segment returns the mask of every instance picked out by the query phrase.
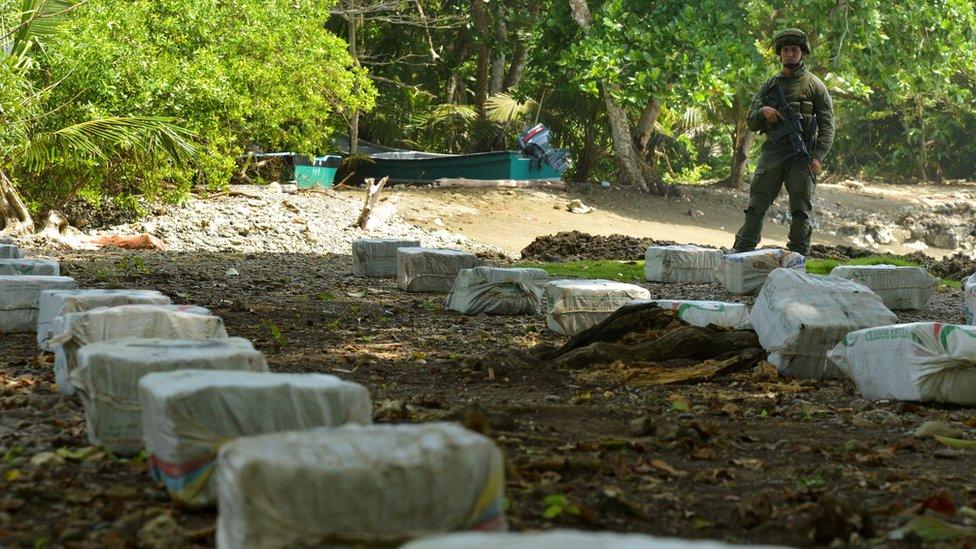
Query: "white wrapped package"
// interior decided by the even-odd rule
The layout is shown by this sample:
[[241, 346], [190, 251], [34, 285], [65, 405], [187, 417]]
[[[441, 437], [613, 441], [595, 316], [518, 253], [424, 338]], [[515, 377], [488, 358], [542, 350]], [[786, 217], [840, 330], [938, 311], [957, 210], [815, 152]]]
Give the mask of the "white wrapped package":
[[44, 290], [59, 289], [73, 289], [78, 286], [72, 278], [59, 276], [9, 275], [0, 276], [0, 333], [23, 333], [36, 331], [39, 311], [39, 301], [40, 295]]
[[397, 273], [396, 251], [400, 248], [415, 247], [420, 247], [420, 242], [415, 240], [377, 239], [357, 239], [352, 242], [352, 266], [354, 275], [362, 277], [395, 277]]
[[840, 265], [831, 270], [830, 276], [853, 280], [866, 286], [880, 296], [887, 308], [897, 310], [919, 310], [924, 308], [939, 284], [939, 279], [931, 275], [922, 267], [883, 265], [858, 266], [854, 265]]
[[[736, 546], [716, 541], [664, 538], [638, 534], [622, 534], [610, 532], [590, 532], [557, 529], [541, 532], [507, 533], [483, 533], [479, 532], [447, 534], [426, 537], [403, 545], [400, 549], [714, 549], [727, 548]], [[774, 547], [753, 544], [748, 547]]]
[[482, 265], [482, 261], [474, 255], [463, 251], [444, 249], [433, 249], [413, 247], [397, 249], [397, 284], [400, 289], [409, 292], [423, 292], [446, 293], [450, 292], [458, 273], [462, 269], [474, 268]]
[[48, 342], [55, 352], [54, 371], [60, 391], [66, 395], [74, 394], [74, 389], [70, 380], [70, 373], [75, 369], [77, 352], [83, 345], [126, 338], [190, 339], [227, 338], [227, 333], [221, 318], [211, 315], [209, 310], [202, 307], [186, 305], [151, 305], [137, 304], [112, 307], [102, 307], [83, 312], [69, 313], [55, 318], [52, 324], [52, 334]]
[[317, 427], [334, 427], [350, 423], [369, 425], [372, 421], [372, 407], [368, 391], [361, 385], [323, 374], [278, 374], [241, 371], [180, 370], [146, 375], [139, 381], [139, 397], [145, 446], [151, 475], [164, 483], [174, 500], [189, 507], [215, 504], [216, 487], [212, 479], [217, 452], [222, 445], [238, 437], [290, 430], [299, 430]]
[[507, 268], [477, 267], [473, 269], [463, 269], [459, 271], [445, 305], [446, 309], [472, 315], [482, 313], [503, 315], [540, 314], [542, 295], [549, 276], [547, 272], [541, 269], [527, 268]]
[[461, 530], [500, 530], [506, 528], [503, 507], [505, 489], [503, 455], [491, 439], [450, 423], [355, 426], [276, 433], [236, 439], [221, 448], [216, 472], [218, 497], [217, 547], [242, 548], [392, 546], [426, 534]]
[[19, 247], [11, 242], [5, 243], [0, 243], [0, 259], [17, 259], [23, 257], [23, 252], [19, 248]]
[[710, 283], [716, 281], [715, 270], [723, 256], [722, 250], [702, 248], [692, 245], [677, 245], [675, 246], [650, 246], [645, 252], [645, 278], [649, 281], [672, 283]]
[[770, 272], [777, 268], [785, 268], [806, 272], [806, 257], [793, 251], [778, 249], [761, 249], [751, 251], [724, 255], [716, 269], [716, 276], [718, 280], [728, 292], [736, 294], [756, 294], [764, 283]]
[[77, 352], [78, 367], [71, 372], [71, 382], [80, 395], [85, 411], [88, 439], [94, 445], [99, 445], [120, 455], [131, 455], [139, 452], [143, 446], [138, 382], [143, 376], [150, 373], [186, 369], [268, 371], [263, 355], [249, 341], [241, 338], [199, 340], [149, 339], [129, 339], [105, 341], [86, 345]]
[[897, 316], [885, 307], [880, 298], [864, 285], [848, 280], [834, 277], [804, 274], [794, 270], [781, 268], [773, 271], [767, 279], [750, 313], [750, 321], [764, 349], [770, 352], [769, 360], [783, 375], [806, 378], [842, 377], [843, 373], [827, 360], [827, 353], [850, 332], [865, 328], [890, 325], [897, 323]]
[[750, 329], [749, 316], [749, 308], [744, 304], [738, 303], [711, 301], [681, 300], [636, 300], [626, 303], [626, 305], [648, 303], [652, 302], [663, 308], [671, 309], [676, 312], [679, 318], [691, 325], [705, 327], [712, 325], [736, 329]]
[[559, 335], [573, 336], [601, 322], [617, 309], [631, 300], [646, 300], [650, 298], [649, 290], [636, 285], [604, 280], [554, 280], [547, 285], [544, 294], [544, 300], [547, 316], [547, 327]]
[[109, 307], [132, 304], [146, 304], [167, 305], [171, 303], [170, 298], [155, 290], [99, 289], [79, 289], [77, 290], [47, 290], [42, 292], [39, 299], [39, 308], [37, 326], [37, 339], [39, 347], [43, 350], [52, 351], [52, 347], [48, 343], [48, 339], [53, 335], [54, 319], [64, 314], [87, 311], [99, 307]]
[[853, 380], [864, 397], [875, 400], [886, 399], [909, 401], [950, 403], [966, 406], [976, 406], [976, 327], [928, 322], [922, 322], [865, 329], [849, 333], [828, 355], [837, 367]]
[[976, 325], [976, 276], [970, 276], [963, 280], [964, 286], [964, 310], [966, 323], [970, 325]]
[[48, 259], [0, 259], [0, 275], [25, 275], [48, 276], [60, 276], [59, 261]]

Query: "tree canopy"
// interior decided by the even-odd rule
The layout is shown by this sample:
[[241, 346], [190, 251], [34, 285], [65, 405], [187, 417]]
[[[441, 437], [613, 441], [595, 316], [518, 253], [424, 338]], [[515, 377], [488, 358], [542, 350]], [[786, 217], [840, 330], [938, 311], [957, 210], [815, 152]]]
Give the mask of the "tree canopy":
[[[814, 50], [806, 64], [826, 82], [835, 99], [839, 135], [826, 166], [833, 172], [907, 179], [975, 178], [976, 159], [976, 7], [968, 0], [916, 0], [892, 3], [875, 0], [691, 0], [687, 2], [592, 0], [584, 3], [593, 21], [585, 30], [574, 20], [569, 0], [486, 0], [470, 3], [447, 0], [235, 0], [223, 3], [171, 0], [0, 0], [0, 23], [5, 51], [0, 62], [0, 162], [36, 212], [78, 192], [92, 199], [147, 193], [180, 197], [192, 185], [224, 185], [237, 157], [250, 149], [337, 152], [331, 137], [346, 132], [383, 144], [443, 152], [470, 152], [510, 147], [519, 129], [538, 119], [553, 128], [558, 144], [571, 150], [576, 165], [569, 176], [581, 182], [621, 177], [620, 148], [612, 146], [624, 123], [645, 170], [671, 181], [718, 180], [740, 186], [758, 141], [744, 124], [745, 109], [760, 83], [778, 70], [770, 38], [776, 30], [797, 25], [807, 31]], [[35, 137], [88, 121], [121, 117], [180, 128], [197, 150], [192, 164], [177, 162], [166, 148], [117, 147], [102, 156], [76, 148], [49, 148], [45, 154], [22, 154]], [[57, 15], [36, 21], [34, 39], [16, 41], [19, 23], [35, 7]], [[136, 133], [127, 136], [131, 144], [154, 137]]]

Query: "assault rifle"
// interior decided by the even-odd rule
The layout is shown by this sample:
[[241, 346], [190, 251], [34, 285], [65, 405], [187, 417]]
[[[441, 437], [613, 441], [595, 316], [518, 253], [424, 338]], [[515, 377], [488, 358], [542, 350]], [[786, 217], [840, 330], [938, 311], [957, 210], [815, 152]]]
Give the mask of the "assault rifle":
[[768, 133], [768, 139], [774, 142], [779, 142], [788, 137], [795, 157], [803, 160], [808, 167], [809, 172], [816, 183], [816, 177], [809, 166], [813, 159], [808, 147], [804, 138], [804, 130], [802, 118], [792, 108], [787, 101], [782, 88], [778, 82], [774, 82], [770, 90], [773, 102], [772, 106], [778, 110], [783, 117], [779, 125]]

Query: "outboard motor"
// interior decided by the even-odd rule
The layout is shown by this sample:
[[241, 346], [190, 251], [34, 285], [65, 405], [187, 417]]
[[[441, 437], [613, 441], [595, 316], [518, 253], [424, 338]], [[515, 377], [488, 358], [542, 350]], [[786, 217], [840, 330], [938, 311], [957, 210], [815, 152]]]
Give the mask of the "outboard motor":
[[517, 142], [519, 149], [532, 160], [532, 169], [541, 169], [541, 164], [544, 162], [562, 175], [569, 166], [568, 151], [555, 149], [550, 145], [551, 131], [540, 123], [530, 128], [519, 135]]

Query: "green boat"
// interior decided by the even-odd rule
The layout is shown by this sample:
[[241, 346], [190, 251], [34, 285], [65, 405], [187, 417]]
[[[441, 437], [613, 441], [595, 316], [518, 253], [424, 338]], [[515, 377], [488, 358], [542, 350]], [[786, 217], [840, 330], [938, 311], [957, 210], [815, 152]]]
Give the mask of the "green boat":
[[461, 155], [439, 154], [414, 151], [394, 151], [373, 153], [357, 164], [356, 171], [361, 178], [373, 178], [377, 179], [388, 176], [391, 182], [402, 183], [431, 183], [439, 179], [453, 179], [458, 178], [480, 180], [559, 180], [561, 175], [547, 164], [534, 161], [518, 151], [508, 150]]
[[330, 155], [310, 159], [306, 157], [296, 155], [294, 162], [294, 178], [299, 188], [306, 189], [315, 187], [330, 188], [333, 186], [334, 180], [341, 158], [340, 156]]

